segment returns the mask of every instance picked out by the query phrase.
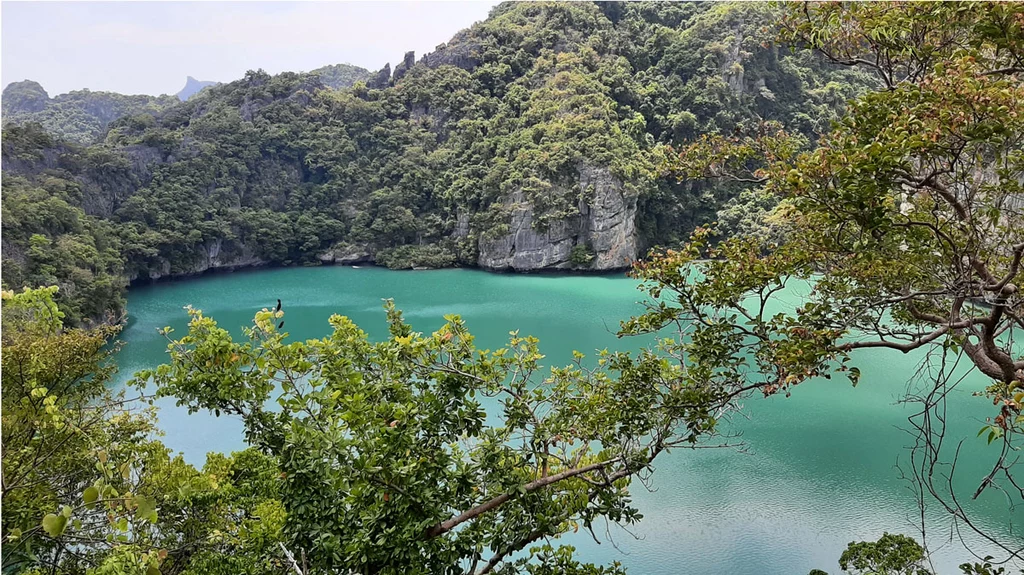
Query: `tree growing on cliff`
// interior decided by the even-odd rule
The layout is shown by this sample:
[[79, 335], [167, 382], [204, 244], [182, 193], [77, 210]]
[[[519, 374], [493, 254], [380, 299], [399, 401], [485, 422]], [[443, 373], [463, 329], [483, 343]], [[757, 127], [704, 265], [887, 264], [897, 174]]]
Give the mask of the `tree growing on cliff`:
[[[660, 300], [645, 315], [623, 324], [625, 333], [652, 331], [670, 324], [689, 326], [689, 338], [677, 344], [688, 359], [687, 376], [695, 380], [741, 380], [767, 394], [787, 393], [800, 382], [841, 371], [857, 384], [856, 350], [875, 347], [903, 353], [926, 349], [936, 358], [927, 387], [911, 394], [921, 407], [910, 420], [920, 439], [906, 466], [921, 499], [937, 500], [961, 526], [972, 528], [1013, 557], [1020, 557], [1020, 542], [998, 540], [973, 522], [963, 503], [987, 490], [1001, 490], [1012, 506], [1024, 499], [1016, 474], [1023, 419], [1024, 358], [1019, 341], [1024, 325], [1024, 152], [1024, 8], [1019, 4], [904, 3], [792, 4], [785, 25], [785, 40], [818, 50], [837, 64], [863, 67], [876, 73], [883, 87], [852, 102], [844, 118], [810, 150], [776, 124], [766, 123], [747, 133], [705, 136], [680, 152], [673, 168], [680, 177], [752, 183], [780, 200], [771, 216], [786, 224], [789, 235], [741, 234], [713, 246], [709, 229], [699, 229], [681, 250], [658, 252], [634, 271]], [[945, 397], [958, 383], [949, 377], [956, 363], [968, 363], [991, 379], [985, 394], [996, 406], [981, 434], [993, 448], [994, 465], [971, 493], [953, 489], [957, 445], [945, 441]], [[791, 311], [770, 312], [774, 294], [801, 281], [810, 287], [807, 299]]]

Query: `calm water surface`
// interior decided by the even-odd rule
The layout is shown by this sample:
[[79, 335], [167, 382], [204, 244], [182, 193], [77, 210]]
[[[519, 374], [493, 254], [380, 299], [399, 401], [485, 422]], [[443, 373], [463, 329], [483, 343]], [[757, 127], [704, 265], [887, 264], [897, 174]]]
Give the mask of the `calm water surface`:
[[[633, 574], [805, 575], [812, 567], [838, 572], [837, 559], [849, 541], [875, 539], [885, 530], [914, 534], [911, 521], [916, 512], [912, 493], [895, 468], [898, 458], [905, 458], [912, 438], [903, 431], [910, 410], [895, 404], [922, 357], [872, 350], [856, 357], [863, 375], [856, 389], [840, 378], [805, 383], [794, 390], [792, 397], [752, 398], [745, 403], [748, 418], [734, 422], [748, 447], [745, 452], [719, 450], [677, 451], [658, 459], [651, 492], [635, 483], [635, 498], [646, 519], [628, 532], [616, 526], [598, 532], [602, 545], [579, 533], [567, 538], [586, 559], [599, 562], [621, 561]], [[642, 310], [635, 281], [624, 277], [500, 275], [468, 270], [398, 272], [375, 268], [321, 267], [280, 269], [211, 276], [132, 289], [129, 293], [129, 324], [122, 334], [125, 345], [118, 357], [123, 382], [135, 372], [165, 362], [166, 340], [155, 331], [169, 325], [182, 335], [188, 321], [182, 306], [195, 305], [237, 335], [258, 309], [284, 301], [287, 332], [300, 339], [327, 335], [327, 318], [334, 312], [349, 316], [375, 339], [387, 335], [381, 298], [393, 298], [418, 332], [437, 330], [447, 313], [461, 314], [482, 349], [503, 346], [511, 330], [537, 335], [549, 364], [568, 364], [573, 348], [588, 353], [601, 348], [631, 350], [650, 343], [650, 339], [616, 339], [617, 322]], [[240, 420], [199, 413], [191, 415], [164, 399], [160, 418], [166, 444], [199, 466], [210, 451], [228, 452], [243, 448]], [[959, 464], [965, 482], [975, 483], [985, 474], [984, 459], [991, 456], [974, 437], [992, 406], [970, 394], [984, 386], [984, 379], [974, 376], [959, 386], [950, 402], [951, 436], [964, 437], [977, 457]], [[939, 573], [957, 573], [956, 565], [969, 558], [960, 543], [950, 543], [933, 529], [932, 547], [946, 543], [937, 553]], [[1009, 532], [1009, 517], [995, 494], [976, 504], [984, 524], [997, 531]]]

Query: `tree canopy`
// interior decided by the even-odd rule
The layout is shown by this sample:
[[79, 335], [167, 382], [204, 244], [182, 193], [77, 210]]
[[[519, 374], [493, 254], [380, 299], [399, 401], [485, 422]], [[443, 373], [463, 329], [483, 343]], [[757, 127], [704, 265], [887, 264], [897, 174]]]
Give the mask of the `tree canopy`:
[[51, 98], [39, 83], [29, 80], [20, 82], [13, 82], [4, 88], [2, 118], [4, 125], [11, 123], [17, 124], [38, 123], [53, 134], [81, 144], [92, 144], [102, 137], [110, 123], [123, 116], [143, 114], [154, 115], [178, 102], [174, 96], [127, 95], [103, 91], [77, 90]]
[[156, 413], [149, 397], [109, 391], [117, 328], [67, 329], [54, 299], [57, 287], [2, 293], [2, 473], [3, 539], [0, 562], [5, 573], [117, 575], [268, 573], [287, 563], [278, 549], [282, 517], [274, 459], [253, 450], [227, 455], [211, 454], [202, 471], [191, 466], [157, 441]]
[[189, 332], [170, 343], [170, 364], [137, 374], [141, 381], [152, 381], [162, 395], [172, 396], [188, 408], [242, 416], [249, 442], [279, 462], [287, 547], [304, 551], [311, 572], [350, 570], [369, 573], [432, 573], [549, 572], [572, 573], [607, 572], [572, 560], [572, 548], [555, 548], [545, 542], [571, 530], [591, 530], [601, 520], [631, 524], [642, 517], [630, 502], [630, 481], [644, 479], [656, 457], [670, 450], [707, 447], [723, 440], [717, 437], [717, 421], [731, 411], [731, 400], [742, 391], [683, 380], [679, 363], [651, 351], [637, 355], [603, 352], [591, 368], [578, 353], [574, 364], [544, 372], [536, 338], [512, 334], [507, 347], [492, 351], [478, 350], [460, 317], [452, 316], [432, 335], [414, 332], [391, 303], [386, 304], [390, 336], [375, 344], [347, 317], [331, 316], [332, 333], [323, 339], [288, 342], [281, 308], [260, 311], [240, 342], [199, 310], [190, 310]]
[[[884, 348], [903, 353], [927, 347], [938, 355], [933, 385], [912, 398], [922, 409], [910, 420], [924, 441], [914, 450], [910, 470], [923, 493], [934, 496], [960, 524], [985, 532], [973, 523], [961, 502], [988, 489], [1003, 489], [1011, 502], [1022, 497], [1014, 476], [1020, 432], [1024, 357], [1018, 340], [1024, 326], [1023, 259], [1024, 253], [1024, 123], [1024, 67], [1024, 11], [1018, 4], [855, 4], [809, 3], [792, 6], [784, 23], [784, 37], [811, 47], [837, 63], [869, 69], [879, 76], [882, 87], [851, 102], [844, 117], [809, 150], [807, 140], [770, 121], [734, 135], [707, 135], [679, 151], [672, 169], [683, 178], [712, 178], [759, 186], [758, 195], [776, 197], [768, 233], [742, 232], [715, 244], [712, 228], [700, 228], [682, 249], [660, 252], [636, 268], [636, 276], [651, 283], [651, 292], [663, 298], [649, 313], [626, 324], [628, 331], [652, 330], [672, 322], [693, 326], [686, 348], [692, 376], [710, 379], [741, 379], [771, 396], [810, 379], [840, 371], [857, 383], [856, 349]], [[995, 407], [982, 433], [1002, 454], [974, 493], [955, 493], [947, 467], [955, 447], [943, 448], [945, 400], [956, 383], [948, 375], [961, 358], [992, 379], [986, 394]], [[795, 281], [809, 284], [807, 298], [794, 311], [770, 312], [773, 294]], [[994, 540], [1012, 557], [1020, 555], [1018, 543]]]

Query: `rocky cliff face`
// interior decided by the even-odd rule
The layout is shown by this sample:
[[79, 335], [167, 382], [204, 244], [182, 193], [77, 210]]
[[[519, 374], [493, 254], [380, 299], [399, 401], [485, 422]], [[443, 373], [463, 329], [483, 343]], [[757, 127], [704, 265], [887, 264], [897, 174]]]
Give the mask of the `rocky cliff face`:
[[392, 72], [391, 71], [390, 63], [386, 63], [384, 67], [373, 75], [366, 83], [367, 87], [373, 89], [383, 89], [389, 86], [390, 84]]
[[257, 267], [265, 265], [269, 262], [262, 259], [248, 246], [235, 242], [224, 242], [220, 238], [198, 247], [195, 251], [195, 257], [192, 264], [185, 269], [172, 271], [172, 267], [170, 262], [163, 260], [157, 265], [151, 266], [143, 272], [137, 270], [128, 274], [128, 280], [132, 282], [149, 280], [153, 281], [161, 279], [198, 275], [211, 270], [228, 270]]
[[403, 61], [396, 66], [393, 75], [393, 81], [397, 82], [399, 80], [415, 65], [415, 51], [410, 51], [405, 53]]
[[[575, 269], [608, 270], [627, 268], [636, 260], [638, 248], [635, 223], [637, 208], [636, 197], [604, 166], [581, 165], [578, 170], [578, 186], [590, 196], [579, 204], [579, 215], [552, 223], [545, 231], [534, 228], [534, 210], [521, 191], [514, 192], [504, 201], [512, 213], [509, 233], [494, 238], [482, 237], [480, 241], [478, 266], [494, 270], [535, 271], [547, 269]], [[575, 247], [578, 255], [593, 257], [585, 263], [578, 257], [573, 257]]]
[[480, 64], [480, 47], [477, 42], [467, 37], [466, 33], [459, 33], [451, 44], [440, 44], [434, 52], [425, 55], [421, 60], [427, 67], [436, 68], [445, 65], [451, 65], [466, 70], [472, 70]]
[[595, 258], [590, 266], [594, 269], [619, 269], [631, 266], [636, 260], [638, 253], [637, 232], [636, 228], [637, 200], [636, 196], [627, 191], [623, 183], [614, 177], [606, 167], [583, 166], [580, 170], [580, 186], [584, 189], [592, 188], [595, 193], [588, 203], [581, 206], [588, 246], [594, 252]]
[[375, 261], [373, 252], [370, 247], [361, 245], [353, 245], [348, 243], [335, 246], [321, 254], [317, 257], [322, 264], [339, 264], [348, 265], [360, 263], [372, 263]]

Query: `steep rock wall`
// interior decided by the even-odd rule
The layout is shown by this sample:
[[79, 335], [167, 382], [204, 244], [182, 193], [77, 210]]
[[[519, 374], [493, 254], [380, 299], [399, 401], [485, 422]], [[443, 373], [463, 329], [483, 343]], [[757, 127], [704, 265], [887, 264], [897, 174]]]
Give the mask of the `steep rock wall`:
[[127, 280], [132, 282], [194, 276], [212, 270], [231, 270], [264, 266], [268, 263], [257, 255], [249, 246], [235, 242], [224, 242], [221, 238], [202, 245], [196, 248], [193, 262], [187, 268], [172, 271], [171, 263], [166, 260], [162, 260], [156, 265], [151, 265], [146, 270], [130, 272]]
[[[586, 192], [579, 206], [579, 215], [551, 223], [544, 231], [534, 227], [534, 209], [521, 190], [515, 192], [503, 201], [511, 212], [510, 232], [497, 237], [480, 236], [478, 266], [493, 270], [534, 271], [549, 269], [576, 269], [609, 270], [626, 268], [636, 260], [638, 248], [635, 222], [637, 209], [636, 197], [627, 190], [623, 183], [612, 175], [608, 168], [583, 164], [579, 167], [577, 186]], [[573, 249], [582, 245], [594, 258], [587, 264], [574, 263], [572, 259]]]

